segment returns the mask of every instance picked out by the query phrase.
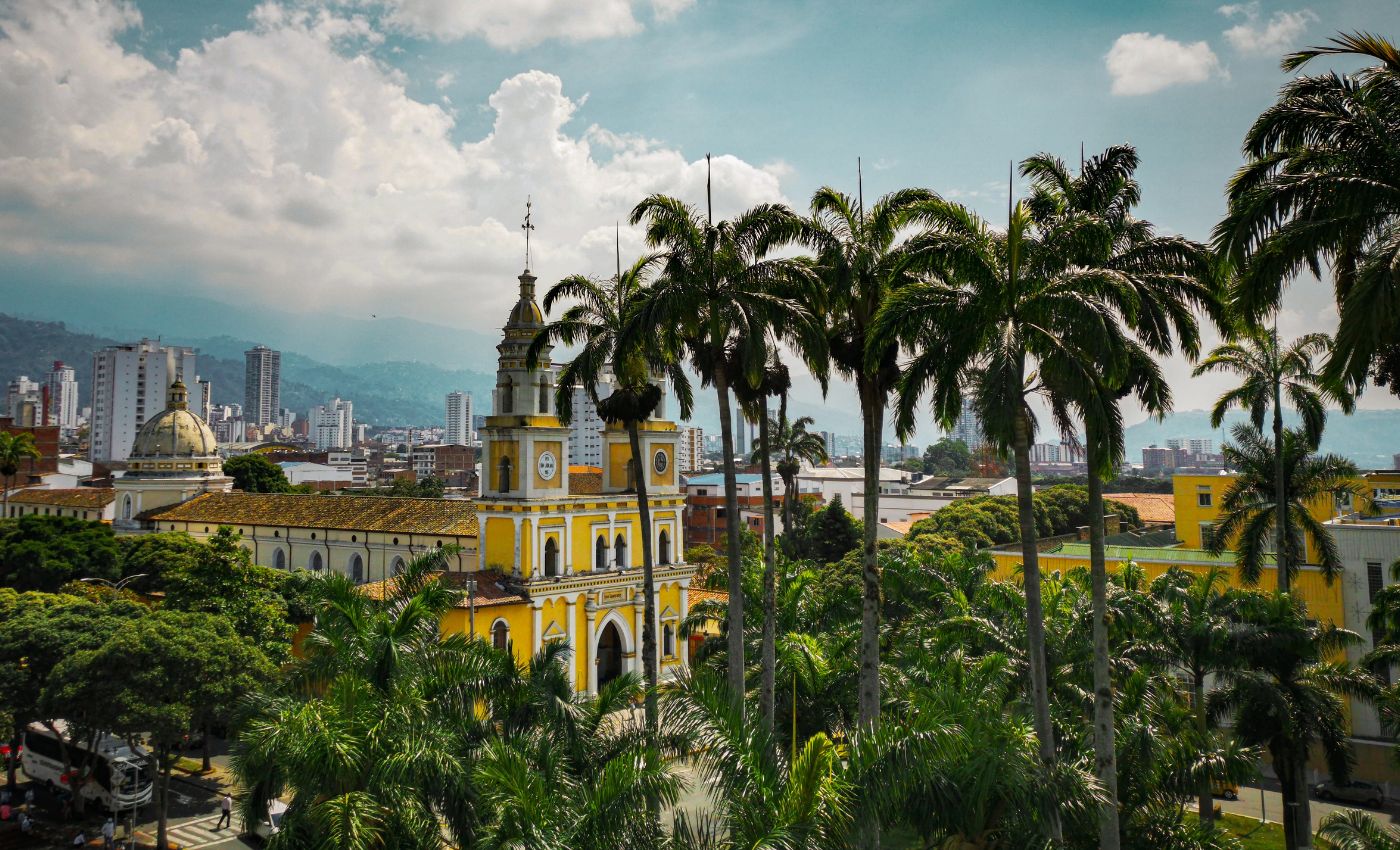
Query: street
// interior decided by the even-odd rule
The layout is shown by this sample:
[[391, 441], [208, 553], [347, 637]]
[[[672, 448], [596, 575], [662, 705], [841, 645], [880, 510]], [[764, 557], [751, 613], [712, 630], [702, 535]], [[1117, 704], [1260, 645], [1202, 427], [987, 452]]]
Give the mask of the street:
[[[1268, 779], [1262, 786], [1241, 786], [1238, 800], [1229, 802], [1217, 796], [1216, 801], [1222, 811], [1257, 819], [1261, 818], [1261, 795], [1263, 816], [1271, 823], [1280, 823], [1283, 811], [1282, 797], [1277, 782]], [[1314, 831], [1325, 816], [1331, 812], [1353, 808], [1344, 804], [1324, 802], [1312, 797], [1310, 801], [1310, 810]], [[1400, 808], [1393, 799], [1380, 809], [1360, 809], [1372, 815], [1379, 821], [1386, 824], [1400, 823]], [[1188, 807], [1188, 811], [1194, 811], [1194, 807]]]

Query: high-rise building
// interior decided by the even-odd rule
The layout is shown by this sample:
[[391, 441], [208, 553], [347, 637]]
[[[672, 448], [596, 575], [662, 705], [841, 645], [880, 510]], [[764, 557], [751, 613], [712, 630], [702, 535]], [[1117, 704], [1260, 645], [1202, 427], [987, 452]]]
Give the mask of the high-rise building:
[[471, 445], [475, 440], [475, 430], [473, 426], [473, 402], [471, 394], [458, 391], [454, 391], [446, 396], [446, 411], [444, 443], [448, 445]]
[[261, 427], [275, 422], [280, 408], [280, 353], [261, 344], [245, 352], [245, 393], [244, 412], [247, 423]]
[[684, 426], [681, 430], [681, 437], [677, 451], [678, 470], [683, 473], [698, 471], [703, 465], [705, 453], [705, 436], [702, 428], [690, 426]]
[[836, 436], [834, 432], [826, 431], [821, 431], [820, 434], [825, 446], [826, 452], [829, 458], [833, 458], [837, 456], [836, 441]]
[[196, 376], [196, 352], [193, 348], [163, 345], [159, 340], [142, 339], [139, 343], [122, 344], [102, 349], [94, 354], [90, 425], [90, 459], [96, 462], [126, 461], [139, 427], [148, 419], [164, 411], [170, 385], [178, 379]]
[[973, 401], [969, 396], [964, 396], [961, 411], [950, 434], [953, 439], [960, 440], [973, 452], [980, 450], [985, 440], [980, 419], [973, 406]]
[[40, 384], [23, 375], [8, 384], [5, 398], [4, 415], [9, 417], [14, 426], [33, 427], [47, 424], [42, 419], [43, 402]]
[[325, 405], [318, 405], [311, 409], [309, 417], [310, 430], [314, 445], [318, 450], [347, 449], [352, 447], [355, 437], [352, 401], [337, 398]]
[[78, 388], [74, 369], [66, 365], [61, 361], [55, 361], [46, 378], [47, 400], [47, 425], [58, 425], [61, 429], [71, 431], [77, 427], [78, 417]]
[[749, 453], [747, 435], [748, 437], [748, 422], [742, 410], [735, 404], [734, 417], [734, 450], [737, 458], [747, 459]]
[[[590, 394], [581, 386], [575, 386], [572, 396], [572, 417], [569, 441], [569, 464], [603, 467], [604, 429], [605, 425]], [[611, 375], [605, 373], [595, 390], [599, 400], [609, 397], [612, 391]]]
[[212, 391], [212, 380], [195, 376], [197, 391], [195, 401], [198, 414], [206, 423], [210, 422], [213, 410]]

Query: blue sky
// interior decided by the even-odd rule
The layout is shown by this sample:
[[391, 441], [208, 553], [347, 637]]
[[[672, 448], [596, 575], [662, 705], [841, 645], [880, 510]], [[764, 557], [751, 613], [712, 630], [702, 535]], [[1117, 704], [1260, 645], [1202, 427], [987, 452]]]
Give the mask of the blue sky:
[[[74, 0], [3, 0], [0, 4], [0, 110], [18, 118], [0, 130], [0, 291], [47, 277], [236, 299], [325, 316], [385, 313], [488, 331], [500, 324], [520, 265], [518, 220], [525, 194], [534, 195], [539, 223], [536, 270], [546, 280], [577, 272], [607, 272], [613, 222], [646, 192], [663, 191], [702, 201], [704, 153], [721, 154], [714, 177], [721, 213], [767, 199], [800, 204], [822, 183], [854, 190], [856, 156], [863, 158], [866, 195], [919, 184], [960, 199], [996, 220], [1005, 214], [1007, 163], [1043, 150], [1068, 158], [1127, 141], [1141, 151], [1144, 215], [1165, 230], [1203, 239], [1222, 210], [1222, 185], [1238, 163], [1241, 135], [1285, 80], [1279, 55], [1345, 28], [1400, 36], [1400, 4], [1378, 0], [1265, 0], [1222, 7], [1219, 2], [718, 2], [714, 0], [530, 0], [339, 0], [261, 4], [146, 0], [116, 5]], [[1312, 282], [1294, 287], [1282, 323], [1286, 333], [1330, 327], [1327, 288]], [[1204, 407], [1221, 383], [1189, 380], [1184, 362], [1171, 368], [1180, 406]], [[1390, 406], [1389, 396], [1372, 392], [1366, 404]], [[635, 234], [624, 234], [624, 249], [641, 249]]]

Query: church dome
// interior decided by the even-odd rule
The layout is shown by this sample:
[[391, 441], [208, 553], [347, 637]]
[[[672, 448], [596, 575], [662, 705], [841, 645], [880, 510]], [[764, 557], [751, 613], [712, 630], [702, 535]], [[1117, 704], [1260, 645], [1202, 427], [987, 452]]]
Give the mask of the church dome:
[[178, 380], [170, 386], [166, 409], [143, 424], [135, 438], [130, 456], [131, 461], [161, 458], [217, 457], [217, 443], [213, 432], [203, 420], [188, 409], [186, 387]]

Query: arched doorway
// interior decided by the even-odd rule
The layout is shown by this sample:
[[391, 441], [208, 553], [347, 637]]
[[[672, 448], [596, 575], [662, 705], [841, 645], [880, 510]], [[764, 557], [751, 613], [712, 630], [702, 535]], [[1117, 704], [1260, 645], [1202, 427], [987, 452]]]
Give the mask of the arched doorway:
[[595, 655], [595, 662], [597, 666], [597, 682], [600, 689], [623, 673], [623, 647], [622, 638], [615, 623], [609, 622], [604, 627], [599, 635]]
[[492, 643], [495, 649], [503, 651], [507, 650], [509, 646], [509, 625], [502, 619], [497, 619], [491, 629]]
[[352, 581], [356, 584], [360, 584], [364, 582], [364, 574], [363, 561], [360, 555], [357, 553], [352, 555], [350, 562], [350, 576]]
[[551, 577], [559, 575], [558, 554], [558, 546], [555, 537], [550, 537], [545, 541], [544, 552], [544, 574]]
[[285, 570], [287, 562], [285, 552], [280, 547], [275, 550], [274, 559], [274, 567], [279, 570]]
[[319, 551], [313, 551], [308, 560], [308, 569], [314, 572], [320, 572], [323, 567], [323, 562], [322, 557]]
[[395, 556], [392, 562], [392, 574], [396, 576], [404, 571], [406, 564], [404, 560], [401, 556]]

